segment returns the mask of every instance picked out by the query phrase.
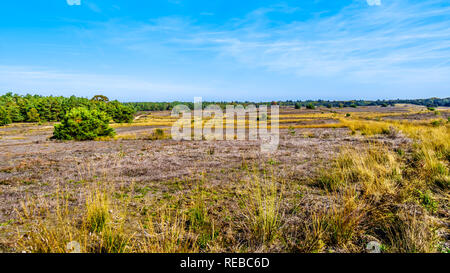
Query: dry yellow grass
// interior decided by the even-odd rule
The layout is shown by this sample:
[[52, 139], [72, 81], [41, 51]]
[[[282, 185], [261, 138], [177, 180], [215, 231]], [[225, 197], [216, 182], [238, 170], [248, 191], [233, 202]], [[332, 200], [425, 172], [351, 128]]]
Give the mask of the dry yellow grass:
[[[411, 151], [407, 154], [401, 150], [396, 153], [385, 147], [371, 142], [365, 150], [355, 150], [351, 148], [344, 148], [334, 161], [331, 169], [323, 170], [317, 181], [324, 188], [333, 192], [347, 191], [349, 187], [357, 186], [362, 192], [361, 202], [369, 204], [366, 210], [371, 212], [372, 225], [386, 233], [386, 252], [433, 252], [437, 250], [438, 240], [436, 231], [439, 227], [430, 215], [434, 213], [438, 205], [434, 199], [437, 195], [444, 202], [448, 202], [448, 198], [442, 195], [442, 190], [447, 191], [449, 187], [449, 157], [450, 137], [448, 124], [442, 123], [437, 125], [429, 120], [412, 122], [398, 121], [372, 121], [349, 119], [343, 121], [349, 128], [369, 136], [375, 134], [386, 133], [410, 138], [413, 142]], [[338, 224], [346, 215], [342, 215], [333, 218], [334, 226], [342, 230], [342, 235], [346, 235], [344, 228]], [[391, 206], [399, 201], [404, 207], [394, 212], [385, 210], [383, 206]], [[335, 243], [345, 243], [341, 240], [337, 239], [339, 234], [335, 232]], [[410, 202], [419, 204], [422, 208], [410, 205], [406, 206]]]
[[366, 227], [363, 224], [364, 218], [369, 211], [365, 201], [360, 198], [354, 188], [349, 187], [343, 193], [334, 193], [339, 203], [332, 206], [330, 210], [326, 211], [322, 216], [322, 220], [326, 229], [327, 239], [329, 244], [339, 246], [345, 249], [353, 249], [353, 239], [363, 232]]
[[281, 201], [283, 197], [283, 184], [278, 181], [271, 174], [260, 178], [260, 174], [254, 170], [249, 181], [246, 190], [242, 196], [242, 201], [245, 207], [245, 216], [248, 224], [247, 228], [251, 233], [256, 243], [269, 243], [278, 235], [282, 217], [280, 209]]
[[138, 252], [147, 253], [194, 253], [199, 251], [199, 247], [197, 243], [198, 235], [193, 232], [186, 226], [187, 219], [187, 215], [168, 208], [161, 209], [156, 217], [149, 216], [143, 224], [141, 224], [142, 230], [144, 231], [145, 237], [138, 242]]
[[401, 177], [401, 166], [396, 154], [392, 153], [385, 147], [374, 144], [364, 150], [355, 150], [346, 146], [334, 161], [332, 170], [324, 170], [318, 181], [323, 187], [329, 190], [335, 191], [352, 184], [357, 184], [362, 186], [364, 194], [378, 197], [384, 194], [395, 192], [398, 181]]
[[361, 134], [365, 135], [384, 134], [388, 134], [389, 130], [390, 124], [386, 122], [371, 121], [367, 120], [347, 119], [340, 119], [341, 123], [343, 126], [348, 128], [353, 132], [359, 131]]
[[[24, 204], [22, 209], [19, 213], [21, 220], [25, 222], [32, 222], [30, 229], [23, 231], [18, 231], [18, 245], [22, 251], [37, 253], [57, 253], [80, 252], [109, 253], [121, 253], [130, 251], [133, 246], [129, 244], [133, 234], [128, 234], [123, 231], [124, 216], [117, 207], [113, 206], [109, 200], [109, 193], [96, 188], [91, 191], [86, 199], [86, 204], [81, 213], [70, 208], [70, 197], [60, 192], [56, 193], [56, 204], [55, 211], [50, 210], [48, 204], [38, 204], [32, 203]], [[40, 217], [41, 213], [45, 217]]]

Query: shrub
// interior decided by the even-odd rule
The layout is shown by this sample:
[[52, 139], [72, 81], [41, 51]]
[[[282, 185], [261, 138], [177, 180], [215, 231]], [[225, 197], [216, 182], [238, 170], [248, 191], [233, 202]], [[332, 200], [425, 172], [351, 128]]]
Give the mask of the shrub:
[[90, 110], [80, 107], [71, 110], [63, 119], [61, 123], [54, 126], [54, 132], [53, 139], [70, 140], [77, 140], [81, 141], [94, 139], [101, 136], [114, 136], [115, 132], [109, 125], [110, 118], [104, 112], [100, 112], [96, 110]]
[[156, 130], [155, 128], [151, 135], [149, 135], [147, 139], [150, 140], [162, 140], [168, 138], [168, 136], [166, 136], [165, 131], [163, 129], [157, 128]]
[[289, 134], [293, 136], [296, 134], [295, 128], [291, 126], [289, 126], [288, 131], [289, 129]]
[[440, 120], [434, 120], [436, 121], [432, 121], [431, 124], [433, 127], [438, 127], [442, 125], [442, 121]]
[[316, 109], [315, 105], [311, 103], [308, 103], [306, 106], [306, 108], [312, 110]]

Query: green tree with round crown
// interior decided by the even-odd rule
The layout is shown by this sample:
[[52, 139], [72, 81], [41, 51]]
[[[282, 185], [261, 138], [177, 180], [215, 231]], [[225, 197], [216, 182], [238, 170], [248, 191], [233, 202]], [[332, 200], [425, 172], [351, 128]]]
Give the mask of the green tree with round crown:
[[61, 123], [54, 126], [54, 133], [53, 138], [63, 140], [77, 140], [81, 141], [88, 140], [92, 140], [98, 137], [105, 136], [115, 136], [115, 130], [109, 126], [110, 117], [106, 113], [94, 109], [90, 110], [83, 107], [78, 108], [75, 108], [65, 115]]

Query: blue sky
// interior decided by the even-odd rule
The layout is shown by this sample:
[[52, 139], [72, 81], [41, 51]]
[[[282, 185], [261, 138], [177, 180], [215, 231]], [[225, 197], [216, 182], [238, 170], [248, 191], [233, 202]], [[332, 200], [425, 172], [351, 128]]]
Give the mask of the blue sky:
[[23, 0], [19, 1], [2, 1], [0, 11], [0, 92], [35, 93], [46, 95], [75, 95], [89, 97], [99, 93], [124, 101], [192, 101], [194, 96], [201, 96], [206, 100], [252, 100], [256, 101], [298, 99], [372, 99], [442, 97], [450, 97], [450, 0], [299, 0], [295, 1], [239, 0], [216, 1], [192, 0], [80, 0], [80, 5], [74, 0]]

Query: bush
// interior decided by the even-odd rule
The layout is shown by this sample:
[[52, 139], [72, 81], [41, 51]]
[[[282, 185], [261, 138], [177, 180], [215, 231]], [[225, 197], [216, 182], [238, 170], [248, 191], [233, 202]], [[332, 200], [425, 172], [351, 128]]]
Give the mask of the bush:
[[167, 137], [164, 130], [162, 129], [156, 128], [158, 129], [155, 129], [151, 135], [146, 139], [150, 140], [162, 140], [167, 138]]
[[110, 117], [106, 113], [95, 110], [91, 110], [82, 107], [78, 108], [74, 108], [65, 116], [60, 124], [55, 125], [53, 139], [70, 140], [77, 140], [81, 141], [94, 139], [101, 136], [115, 136], [114, 129], [109, 126]]
[[306, 106], [306, 108], [312, 110], [316, 109], [315, 105], [311, 103], [308, 103]]
[[443, 124], [442, 120], [434, 120], [436, 121], [432, 121], [431, 124], [433, 127], [438, 127], [442, 125]]

